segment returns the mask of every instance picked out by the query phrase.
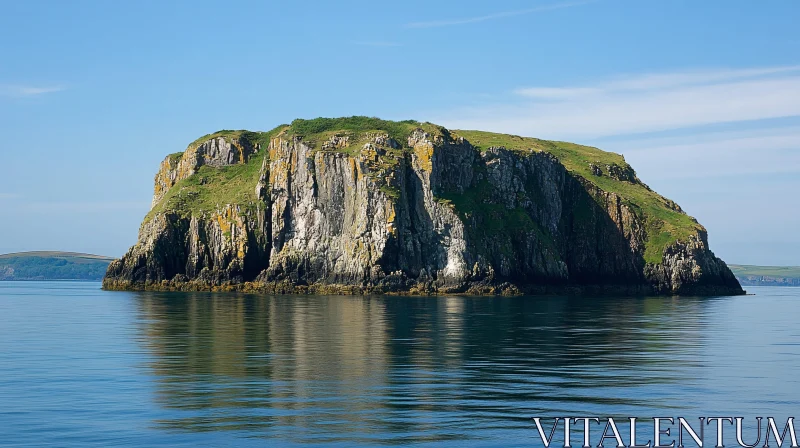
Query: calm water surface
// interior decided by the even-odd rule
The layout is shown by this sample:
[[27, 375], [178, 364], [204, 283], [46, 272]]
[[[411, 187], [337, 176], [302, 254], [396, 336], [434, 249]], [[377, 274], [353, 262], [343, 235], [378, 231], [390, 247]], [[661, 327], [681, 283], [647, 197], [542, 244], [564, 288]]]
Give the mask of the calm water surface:
[[210, 294], [104, 292], [94, 283], [0, 282], [0, 446], [155, 446], [296, 446], [331, 445], [533, 446], [540, 444], [530, 416], [772, 416], [784, 418], [800, 411], [800, 288], [748, 288], [753, 296], [714, 298], [605, 298], [533, 297], [501, 298], [307, 297]]

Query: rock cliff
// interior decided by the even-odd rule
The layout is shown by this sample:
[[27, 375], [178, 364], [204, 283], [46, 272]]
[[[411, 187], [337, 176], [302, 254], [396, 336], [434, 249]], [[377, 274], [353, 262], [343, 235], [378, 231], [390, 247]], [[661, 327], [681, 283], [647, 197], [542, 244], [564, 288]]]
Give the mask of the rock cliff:
[[120, 259], [110, 265], [103, 284], [106, 289], [233, 290], [285, 293], [440, 293], [505, 294], [570, 291], [675, 294], [742, 294], [742, 289], [728, 267], [709, 250], [705, 229], [673, 202], [648, 189], [621, 156], [585, 146], [476, 131], [453, 131], [428, 123], [386, 121], [363, 117], [335, 119], [297, 120], [268, 132], [222, 131], [199, 139], [184, 152], [166, 157], [155, 179], [153, 206], [140, 228], [138, 242]]

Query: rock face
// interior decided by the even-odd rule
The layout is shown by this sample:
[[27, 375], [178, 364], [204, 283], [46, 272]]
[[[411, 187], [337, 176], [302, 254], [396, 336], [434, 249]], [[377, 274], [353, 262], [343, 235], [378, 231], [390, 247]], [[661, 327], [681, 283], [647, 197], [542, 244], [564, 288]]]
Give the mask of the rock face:
[[[212, 136], [180, 155], [167, 157], [156, 177], [153, 207], [141, 227], [138, 241], [123, 258], [110, 264], [103, 286], [109, 289], [239, 290], [284, 293], [440, 293], [507, 294], [568, 291], [674, 294], [737, 294], [744, 293], [728, 267], [709, 250], [705, 230], [672, 202], [655, 194], [637, 179], [634, 171], [617, 155], [618, 163], [583, 162], [579, 151], [572, 153], [552, 143], [527, 138], [517, 147], [471, 143], [469, 131], [452, 131], [425, 123], [375, 121], [353, 131], [354, 124], [338, 118], [303, 133], [314, 121], [298, 121], [267, 133]], [[578, 145], [574, 147], [607, 156], [611, 154]], [[328, 128], [344, 122], [344, 130]]]
[[170, 155], [162, 162], [155, 179], [154, 196], [152, 202], [153, 207], [162, 199], [169, 189], [179, 181], [187, 178], [196, 173], [197, 169], [204, 165], [219, 167], [232, 165], [246, 162], [250, 155], [256, 150], [247, 139], [231, 138], [230, 142], [223, 137], [217, 136], [196, 144], [190, 145], [185, 152]]

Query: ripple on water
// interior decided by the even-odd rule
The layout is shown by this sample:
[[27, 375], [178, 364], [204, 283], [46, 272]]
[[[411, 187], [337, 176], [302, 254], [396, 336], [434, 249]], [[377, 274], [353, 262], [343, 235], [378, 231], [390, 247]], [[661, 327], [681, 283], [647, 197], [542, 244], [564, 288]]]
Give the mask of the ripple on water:
[[353, 445], [397, 444], [527, 446], [537, 436], [529, 417], [561, 415], [636, 416], [702, 416], [716, 413], [785, 416], [797, 412], [799, 337], [794, 318], [800, 310], [800, 288], [752, 288], [757, 295], [720, 298], [617, 298], [521, 297], [513, 298], [303, 297], [189, 293], [125, 293], [101, 291], [96, 283], [0, 282], [0, 289], [0, 436], [5, 443], [32, 446], [247, 446], [309, 444]]

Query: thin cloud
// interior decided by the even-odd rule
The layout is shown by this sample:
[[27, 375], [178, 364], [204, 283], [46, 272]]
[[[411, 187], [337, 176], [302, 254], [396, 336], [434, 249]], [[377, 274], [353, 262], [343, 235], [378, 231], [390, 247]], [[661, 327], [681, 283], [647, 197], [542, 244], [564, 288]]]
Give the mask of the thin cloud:
[[534, 98], [557, 100], [558, 99], [566, 99], [596, 94], [602, 92], [602, 89], [586, 87], [560, 88], [542, 87], [534, 87], [532, 88], [526, 88], [518, 89], [514, 92], [519, 95]]
[[0, 192], [0, 199], [14, 199], [19, 197], [19, 195], [18, 194], [10, 193], [4, 193]]
[[0, 85], [0, 95], [10, 97], [26, 97], [43, 95], [45, 94], [59, 92], [66, 89], [62, 86], [35, 86], [13, 85]]
[[516, 89], [514, 93], [531, 98], [552, 99], [561, 99], [591, 95], [664, 89], [687, 86], [712, 84], [720, 82], [762, 77], [787, 73], [800, 72], [800, 66], [780, 66], [751, 69], [734, 69], [700, 70], [660, 74], [647, 74], [621, 77], [592, 86], [574, 87], [537, 87]]
[[622, 142], [603, 144], [604, 149], [624, 154], [626, 160], [634, 166], [642, 179], [649, 180], [692, 178], [735, 177], [740, 179], [744, 176], [787, 173], [800, 173], [800, 128], [759, 129], [743, 132], [698, 134], [662, 139], [639, 139]]
[[524, 15], [560, 9], [592, 3], [597, 0], [589, 0], [587, 1], [569, 2], [546, 5], [528, 9], [500, 12], [481, 16], [462, 18], [428, 21], [412, 22], [405, 25], [406, 28], [432, 28], [459, 25], [475, 23], [504, 18]]
[[669, 130], [721, 123], [800, 116], [800, 66], [724, 69], [676, 72], [627, 76], [586, 85], [557, 87], [530, 87], [515, 90], [517, 95], [504, 103], [487, 104], [481, 107], [463, 108], [436, 114], [432, 120], [454, 129], [479, 129], [556, 139], [581, 139]]
[[399, 47], [403, 45], [396, 42], [386, 41], [353, 41], [352, 44], [361, 46], [378, 47]]

